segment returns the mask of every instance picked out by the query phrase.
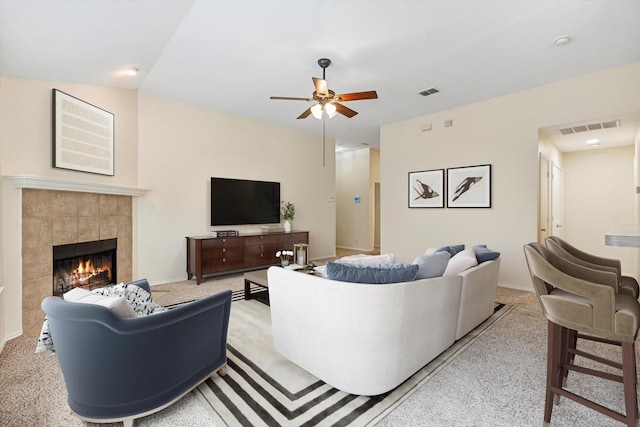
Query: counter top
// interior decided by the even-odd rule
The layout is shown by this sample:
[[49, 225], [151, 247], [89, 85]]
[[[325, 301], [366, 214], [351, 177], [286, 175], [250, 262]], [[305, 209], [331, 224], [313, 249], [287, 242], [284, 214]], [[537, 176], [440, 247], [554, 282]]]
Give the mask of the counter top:
[[624, 225], [618, 225], [612, 226], [610, 230], [605, 235], [605, 245], [609, 246], [632, 247], [640, 247], [640, 225], [634, 224], [626, 224]]

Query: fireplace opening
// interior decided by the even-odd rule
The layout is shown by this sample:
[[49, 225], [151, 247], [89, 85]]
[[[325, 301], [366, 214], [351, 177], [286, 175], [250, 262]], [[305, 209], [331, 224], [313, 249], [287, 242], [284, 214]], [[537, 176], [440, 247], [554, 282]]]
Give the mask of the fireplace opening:
[[53, 246], [53, 296], [59, 296], [76, 287], [81, 287], [89, 290], [111, 285], [116, 283], [117, 238], [90, 242]]

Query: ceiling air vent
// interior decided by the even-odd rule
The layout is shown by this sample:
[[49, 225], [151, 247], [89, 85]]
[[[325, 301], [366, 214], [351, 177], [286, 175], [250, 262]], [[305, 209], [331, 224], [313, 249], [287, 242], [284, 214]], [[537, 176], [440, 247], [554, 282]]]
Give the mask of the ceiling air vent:
[[432, 87], [425, 90], [419, 92], [417, 93], [423, 96], [428, 96], [437, 93], [439, 93], [439, 90], [434, 87]]
[[567, 135], [589, 131], [604, 129], [616, 128], [620, 126], [620, 119], [605, 122], [593, 123], [558, 129], [558, 133], [559, 132], [563, 135]]

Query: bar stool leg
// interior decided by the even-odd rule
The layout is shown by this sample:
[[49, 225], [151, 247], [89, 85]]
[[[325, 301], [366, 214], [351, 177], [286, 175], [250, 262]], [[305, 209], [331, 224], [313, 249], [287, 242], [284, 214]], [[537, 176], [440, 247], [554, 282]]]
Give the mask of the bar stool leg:
[[636, 426], [636, 420], [638, 416], [636, 377], [635, 344], [634, 343], [622, 342], [622, 357], [623, 383], [625, 403], [626, 418], [627, 424], [630, 427]]
[[564, 359], [563, 343], [567, 343], [567, 339], [563, 339], [563, 334], [566, 338], [566, 329], [550, 321], [548, 323], [548, 344], [547, 367], [547, 375], [545, 401], [544, 423], [550, 423], [554, 401], [554, 393], [551, 388], [560, 388], [562, 381], [562, 371], [561, 366]]

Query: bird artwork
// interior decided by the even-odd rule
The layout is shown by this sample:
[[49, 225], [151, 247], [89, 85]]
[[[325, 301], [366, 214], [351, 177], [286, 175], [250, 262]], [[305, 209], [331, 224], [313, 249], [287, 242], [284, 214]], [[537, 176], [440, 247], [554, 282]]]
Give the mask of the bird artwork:
[[468, 191], [478, 182], [484, 177], [480, 176], [478, 177], [468, 177], [463, 180], [456, 188], [454, 193], [455, 195], [451, 201], [455, 201], [461, 196]]
[[423, 199], [429, 199], [434, 198], [440, 195], [435, 191], [428, 185], [423, 183], [418, 179], [416, 179], [416, 186], [414, 189], [418, 195], [414, 200]]

